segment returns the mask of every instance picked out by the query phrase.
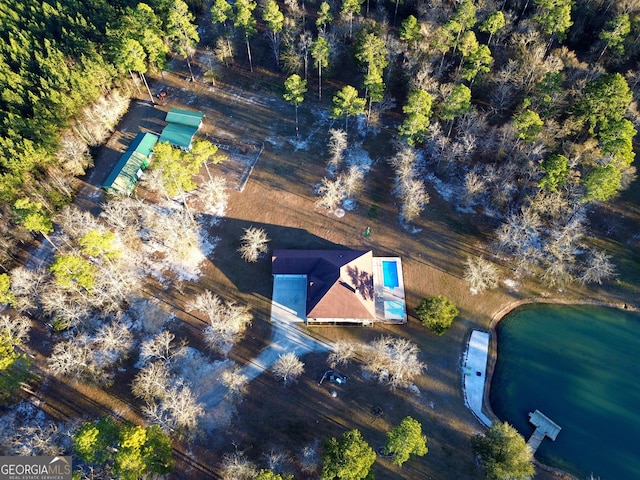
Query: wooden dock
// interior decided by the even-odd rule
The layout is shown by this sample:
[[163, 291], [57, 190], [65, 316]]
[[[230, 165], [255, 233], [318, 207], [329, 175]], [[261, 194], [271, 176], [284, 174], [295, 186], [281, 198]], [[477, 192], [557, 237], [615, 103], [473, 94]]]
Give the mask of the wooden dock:
[[529, 412], [529, 422], [535, 426], [536, 428], [527, 443], [530, 447], [533, 455], [535, 453], [545, 437], [547, 437], [554, 441], [562, 428], [546, 416], [536, 409], [535, 412]]

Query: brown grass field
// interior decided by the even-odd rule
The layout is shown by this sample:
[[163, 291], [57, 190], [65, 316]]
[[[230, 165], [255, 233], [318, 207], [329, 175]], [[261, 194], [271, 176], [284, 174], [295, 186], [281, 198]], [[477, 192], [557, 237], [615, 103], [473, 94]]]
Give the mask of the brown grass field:
[[[335, 88], [327, 84], [322, 104], [316, 100], [313, 81], [300, 112], [300, 134], [307, 147], [296, 150], [290, 141], [295, 138], [293, 108], [281, 99], [283, 77], [260, 71], [252, 77], [244, 69], [223, 70], [215, 86], [186, 82], [180, 71], [151, 79], [154, 92], [166, 87], [169, 92], [167, 105], [151, 107], [142, 95], [120, 125], [113, 141], [104, 148], [96, 162], [98, 170], [116, 159], [118, 134], [143, 128], [152, 130], [170, 107], [203, 110], [206, 127], [201, 134], [248, 151], [258, 144], [265, 147], [243, 192], [232, 190], [225, 220], [210, 233], [221, 238], [197, 283], [183, 285], [184, 296], [172, 289], [156, 292], [183, 322], [180, 330], [193, 346], [201, 346], [197, 322], [184, 311], [190, 294], [206, 287], [225, 297], [251, 306], [255, 319], [245, 338], [232, 351], [230, 357], [241, 364], [251, 360], [266, 344], [270, 330], [269, 319], [272, 282], [269, 257], [247, 265], [236, 252], [244, 227], [263, 227], [271, 240], [269, 248], [334, 248], [372, 249], [375, 255], [397, 255], [402, 257], [409, 321], [405, 326], [377, 326], [370, 328], [316, 328], [309, 333], [327, 340], [348, 339], [367, 342], [383, 334], [403, 336], [418, 344], [428, 369], [416, 382], [420, 395], [402, 390], [392, 391], [386, 386], [364, 378], [357, 363], [341, 369], [351, 380], [343, 386], [317, 383], [326, 367], [325, 355], [313, 354], [304, 358], [305, 372], [298, 383], [285, 389], [267, 373], [254, 380], [231, 425], [211, 438], [199, 439], [191, 444], [176, 444], [177, 471], [170, 478], [217, 478], [223, 454], [240, 450], [259, 465], [269, 450], [285, 450], [295, 459], [304, 445], [357, 428], [374, 448], [384, 443], [385, 432], [409, 414], [420, 421], [427, 436], [429, 453], [422, 458], [409, 460], [401, 470], [380, 457], [373, 466], [377, 479], [482, 479], [483, 473], [471, 454], [471, 436], [484, 430], [463, 404], [460, 361], [471, 329], [490, 330], [497, 315], [522, 301], [592, 301], [633, 305], [638, 297], [638, 229], [640, 218], [638, 181], [616, 204], [592, 208], [593, 242], [613, 252], [620, 273], [615, 281], [592, 289], [575, 284], [561, 292], [548, 290], [530, 279], [518, 279], [517, 291], [505, 288], [473, 296], [461, 276], [467, 255], [492, 255], [489, 245], [497, 221], [480, 215], [462, 214], [431, 189], [431, 199], [417, 225], [422, 231], [410, 235], [399, 226], [396, 201], [391, 192], [394, 175], [387, 161], [393, 154], [391, 130], [383, 129], [375, 136], [368, 135], [362, 146], [374, 161], [356, 209], [339, 218], [315, 207], [314, 187], [325, 174], [328, 123], [319, 123], [319, 112], [325, 112]], [[46, 400], [51, 416], [93, 418], [111, 411], [133, 420], [142, 420], [127, 387], [131, 379], [130, 372], [118, 379], [109, 392], [86, 386], [50, 383], [38, 393]], [[413, 317], [413, 307], [425, 296], [442, 294], [454, 301], [461, 312], [450, 331], [440, 338], [431, 334]], [[212, 167], [212, 174], [238, 175], [232, 159]], [[539, 466], [536, 479], [566, 478], [562, 474], [543, 471]], [[292, 461], [289, 470], [299, 478], [317, 478], [303, 475]], [[503, 279], [513, 278], [508, 265], [502, 265]], [[379, 419], [370, 414], [375, 405], [384, 411]], [[389, 126], [398, 120], [390, 115], [381, 120]], [[370, 226], [372, 234], [366, 239], [362, 232]]]
[[[312, 334], [331, 340], [346, 338], [367, 342], [382, 334], [403, 335], [419, 345], [429, 369], [417, 382], [421, 395], [398, 391], [363, 379], [357, 364], [344, 369], [352, 381], [337, 389], [338, 396], [332, 399], [329, 386], [316, 384], [327, 364], [321, 354], [305, 357], [306, 371], [299, 383], [286, 389], [266, 373], [253, 382], [233, 424], [221, 436], [193, 449], [199, 460], [214, 470], [224, 452], [241, 451], [258, 463], [270, 449], [285, 450], [295, 457], [304, 444], [330, 436], [338, 436], [347, 429], [358, 428], [374, 447], [384, 441], [384, 432], [410, 414], [420, 421], [428, 438], [429, 453], [420, 459], [413, 459], [400, 469], [379, 458], [374, 467], [378, 479], [416, 478], [451, 479], [472, 479], [484, 477], [471, 454], [470, 437], [483, 430], [464, 405], [461, 388], [460, 360], [471, 329], [490, 329], [496, 314], [520, 302], [537, 300], [598, 301], [615, 304], [632, 303], [637, 289], [636, 256], [629, 247], [640, 218], [637, 202], [637, 184], [614, 206], [594, 208], [593, 218], [620, 218], [615, 238], [602, 238], [601, 227], [594, 220], [594, 241], [615, 252], [621, 275], [612, 283], [601, 288], [573, 286], [562, 292], [548, 291], [536, 282], [521, 278], [516, 292], [503, 287], [483, 295], [471, 295], [461, 276], [466, 255], [492, 255], [488, 246], [495, 221], [478, 215], [461, 214], [431, 190], [431, 200], [419, 222], [420, 233], [410, 235], [400, 228], [391, 187], [393, 174], [386, 160], [393, 154], [388, 130], [363, 142], [374, 162], [356, 209], [339, 219], [315, 207], [313, 189], [325, 173], [327, 126], [317, 126], [317, 112], [326, 109], [327, 103], [318, 104], [311, 91], [300, 111], [300, 136], [308, 142], [305, 150], [296, 150], [289, 141], [294, 138], [293, 108], [281, 100], [280, 77], [256, 84], [239, 70], [218, 80], [216, 88], [188, 84], [189, 94], [198, 96], [197, 102], [185, 101], [185, 108], [196, 107], [207, 113], [205, 134], [247, 144], [264, 144], [264, 150], [243, 192], [232, 192], [226, 220], [212, 233], [221, 239], [199, 284], [251, 305], [255, 316], [253, 328], [231, 354], [240, 363], [257, 355], [269, 328], [271, 282], [269, 257], [254, 264], [243, 263], [236, 252], [239, 237], [247, 226], [263, 227], [271, 238], [270, 248], [330, 248], [334, 246], [372, 249], [376, 255], [398, 255], [402, 257], [409, 313], [424, 296], [442, 294], [453, 300], [462, 312], [451, 330], [441, 338], [428, 333], [412, 315], [407, 326], [363, 328], [324, 328], [311, 330]], [[385, 413], [378, 420], [369, 413], [372, 406], [380, 406]], [[562, 478], [562, 475], [540, 470], [536, 478]], [[503, 278], [511, 278], [508, 265], [503, 265]], [[372, 236], [364, 238], [363, 230], [371, 226]], [[229, 168], [223, 163], [212, 170]], [[306, 478], [294, 469], [297, 478]]]

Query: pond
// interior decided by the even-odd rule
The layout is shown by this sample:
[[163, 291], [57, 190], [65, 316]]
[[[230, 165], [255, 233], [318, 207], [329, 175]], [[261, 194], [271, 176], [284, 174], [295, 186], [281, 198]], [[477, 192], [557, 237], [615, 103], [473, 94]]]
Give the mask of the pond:
[[538, 304], [521, 307], [507, 315], [497, 326], [498, 358], [490, 389], [490, 402], [495, 415], [515, 426], [527, 440], [534, 429], [528, 422], [528, 413], [538, 409], [562, 428], [555, 442], [545, 438], [535, 457], [544, 463], [566, 470], [580, 478], [587, 478], [590, 473], [602, 480], [640, 479], [640, 336], [640, 314], [606, 307]]

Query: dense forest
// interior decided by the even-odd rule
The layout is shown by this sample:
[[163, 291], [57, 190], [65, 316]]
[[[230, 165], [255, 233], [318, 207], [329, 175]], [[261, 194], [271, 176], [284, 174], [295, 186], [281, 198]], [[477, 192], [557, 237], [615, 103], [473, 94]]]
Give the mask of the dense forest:
[[[70, 205], [78, 184], [135, 96], [154, 98], [145, 76], [175, 70], [196, 83], [214, 82], [220, 72], [233, 69], [259, 82], [262, 76], [276, 78], [286, 101], [294, 105], [298, 135], [298, 109], [312, 102], [335, 121], [329, 135], [327, 174], [317, 190], [319, 207], [332, 211], [361, 190], [361, 171], [344, 167], [344, 150], [384, 132], [392, 134], [385, 155], [396, 177], [386, 183], [399, 202], [399, 228], [410, 232], [429, 200], [428, 188], [446, 194], [460, 211], [482, 213], [496, 226], [491, 246], [492, 260], [555, 288], [574, 282], [599, 283], [615, 274], [610, 254], [598, 249], [587, 235], [588, 206], [614, 200], [636, 178], [634, 142], [640, 117], [636, 103], [640, 90], [640, 0], [411, 0], [251, 1], [114, 0], [60, 1], [5, 0], [0, 7], [0, 302], [19, 311], [21, 321], [0, 323], [0, 343], [6, 362], [2, 364], [3, 402], [30, 377], [22, 346], [28, 336], [29, 318], [43, 319], [52, 330], [70, 333], [51, 348], [48, 369], [61, 377], [74, 378], [105, 388], [112, 385], [117, 367], [136, 343], [123, 318], [130, 296], [153, 267], [135, 268], [120, 258], [134, 258], [151, 237], [163, 246], [162, 256], [189, 256], [198, 246], [198, 219], [187, 212], [152, 210], [136, 197], [110, 197], [99, 219]], [[141, 342], [141, 358], [132, 393], [147, 419], [190, 441], [203, 410], [180, 377], [187, 350], [168, 329]], [[207, 318], [206, 344], [224, 357], [252, 320], [246, 308], [206, 290], [195, 297], [193, 311]], [[148, 175], [150, 190], [155, 179], [168, 199], [196, 187], [191, 178], [216, 150], [198, 141], [191, 153], [180, 153], [163, 144], [156, 148], [155, 172]], [[19, 245], [27, 245], [38, 234], [54, 247], [53, 259], [46, 269], [29, 270], [19, 265]], [[495, 265], [483, 257], [468, 257], [466, 279], [477, 293], [497, 285]], [[198, 194], [206, 205], [226, 204], [223, 178], [213, 178]], [[104, 441], [113, 448], [142, 432], [127, 424]], [[169, 457], [167, 441], [155, 426], [143, 433]], [[166, 473], [172, 462], [147, 459], [146, 473]], [[82, 426], [83, 435], [116, 428], [107, 420]], [[230, 366], [226, 379], [232, 392], [240, 383]], [[182, 417], [173, 416], [178, 398], [184, 399]]]

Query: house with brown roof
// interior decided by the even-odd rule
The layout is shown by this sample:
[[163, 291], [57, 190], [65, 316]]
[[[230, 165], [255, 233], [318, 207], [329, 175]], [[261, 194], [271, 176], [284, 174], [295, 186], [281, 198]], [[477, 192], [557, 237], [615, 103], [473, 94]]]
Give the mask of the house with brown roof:
[[372, 251], [350, 250], [275, 250], [272, 257], [272, 272], [274, 279], [272, 319], [291, 321], [305, 321], [307, 325], [336, 324], [353, 324], [370, 325], [376, 322], [406, 323], [406, 311], [402, 278], [401, 262], [399, 257], [374, 257]]

